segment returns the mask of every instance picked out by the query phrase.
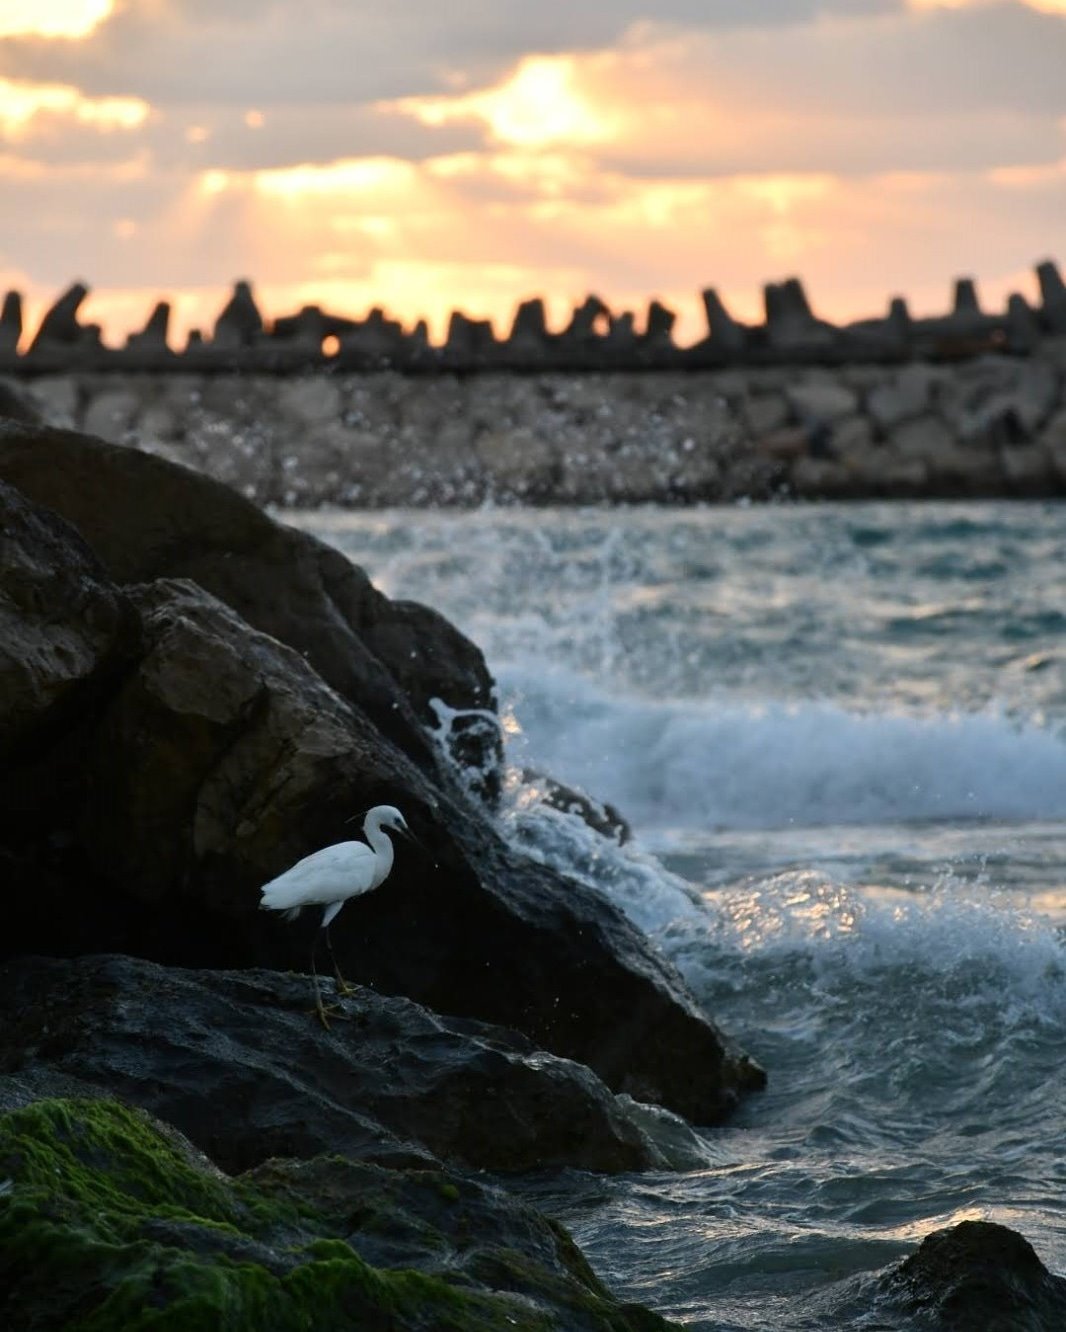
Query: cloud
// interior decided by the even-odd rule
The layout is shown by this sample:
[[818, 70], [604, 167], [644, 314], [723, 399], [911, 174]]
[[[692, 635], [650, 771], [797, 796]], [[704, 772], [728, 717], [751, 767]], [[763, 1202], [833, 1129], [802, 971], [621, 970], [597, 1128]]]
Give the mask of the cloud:
[[589, 49], [612, 44], [633, 24], [652, 18], [685, 26], [719, 28], [800, 24], [827, 13], [870, 14], [898, 7], [899, 0], [742, 0], [658, 0], [592, 0], [576, 5], [567, 0], [454, 0], [445, 6], [431, 0], [382, 5], [362, 0], [124, 0], [117, 0], [112, 13], [81, 41], [56, 41], [32, 35], [0, 39], [0, 72], [26, 79], [75, 83], [90, 95], [122, 94], [148, 98], [156, 105], [190, 102], [224, 105], [306, 103], [350, 104], [476, 85], [497, 79], [524, 53]]

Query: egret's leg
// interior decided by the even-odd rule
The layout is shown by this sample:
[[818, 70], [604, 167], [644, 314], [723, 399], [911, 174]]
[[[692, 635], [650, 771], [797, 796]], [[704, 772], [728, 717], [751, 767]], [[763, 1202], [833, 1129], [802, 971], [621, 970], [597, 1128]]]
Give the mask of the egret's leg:
[[328, 1007], [323, 1004], [319, 978], [316, 965], [316, 957], [318, 938], [316, 933], [311, 955], [312, 971], [315, 995], [315, 1007], [314, 1012], [325, 1029], [329, 1030], [330, 1025], [329, 1018], [334, 1017], [344, 1018], [348, 1015], [341, 1013], [335, 1004]]
[[346, 997], [356, 993], [357, 987], [351, 984], [344, 978], [339, 969], [332, 946], [329, 925], [327, 924], [324, 929], [327, 946], [335, 974], [338, 994]]

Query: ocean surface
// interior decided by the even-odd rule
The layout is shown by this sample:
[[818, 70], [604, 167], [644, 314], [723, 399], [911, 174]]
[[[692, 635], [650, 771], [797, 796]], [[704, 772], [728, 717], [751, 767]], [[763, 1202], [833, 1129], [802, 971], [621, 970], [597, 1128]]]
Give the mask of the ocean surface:
[[[875, 1276], [932, 1230], [966, 1219], [994, 1219], [1023, 1232], [1053, 1271], [1066, 1270], [1066, 508], [1029, 502], [691, 509], [316, 513], [295, 518], [365, 566], [384, 592], [433, 604], [480, 644], [497, 679], [513, 774], [502, 819], [508, 835], [612, 897], [677, 964], [715, 1019], [769, 1070], [768, 1092], [749, 1099], [729, 1126], [708, 1134], [706, 1162], [684, 1173], [602, 1179], [572, 1173], [528, 1182], [529, 1197], [567, 1224], [601, 1275], [620, 1293], [699, 1329], [907, 1328], [885, 1305]], [[537, 785], [519, 781], [518, 768], [538, 768], [614, 803], [631, 821], [636, 838], [621, 850], [543, 805]]]

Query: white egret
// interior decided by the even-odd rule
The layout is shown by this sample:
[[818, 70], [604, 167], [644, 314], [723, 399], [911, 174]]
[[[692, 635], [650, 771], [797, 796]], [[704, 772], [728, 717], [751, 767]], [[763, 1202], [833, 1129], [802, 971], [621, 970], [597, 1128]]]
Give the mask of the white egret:
[[[346, 901], [375, 889], [388, 877], [393, 865], [394, 848], [384, 829], [411, 835], [402, 813], [394, 806], [382, 805], [370, 809], [363, 822], [363, 833], [368, 842], [347, 841], [325, 847], [307, 856], [262, 887], [260, 908], [284, 912], [286, 920], [295, 919], [305, 907], [324, 907], [320, 928], [324, 930], [340, 993], [348, 993], [352, 990], [339, 971], [329, 936], [329, 926]], [[311, 959], [315, 987], [316, 1011], [323, 1024], [328, 1027], [327, 1013], [322, 1003], [315, 958], [317, 933]]]

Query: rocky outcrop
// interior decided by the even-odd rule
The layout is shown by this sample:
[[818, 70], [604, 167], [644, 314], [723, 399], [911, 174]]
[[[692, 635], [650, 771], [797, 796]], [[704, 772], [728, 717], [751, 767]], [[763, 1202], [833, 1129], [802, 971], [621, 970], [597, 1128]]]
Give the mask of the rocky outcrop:
[[80, 717], [104, 691], [122, 665], [132, 657], [137, 643], [138, 621], [130, 601], [111, 582], [98, 560], [75, 530], [51, 512], [30, 504], [18, 491], [0, 481], [0, 744], [0, 761], [8, 764], [32, 749], [46, 747], [54, 732], [77, 725]]
[[[312, 990], [308, 977], [264, 971], [187, 971], [117, 956], [60, 960], [24, 957], [0, 966], [0, 1008], [9, 1016], [0, 1035], [0, 1061], [13, 1095], [62, 1087], [65, 1094], [117, 1096], [176, 1126], [226, 1171], [239, 1172], [270, 1158], [337, 1154], [392, 1166], [435, 1165], [438, 1158], [496, 1172], [562, 1167], [609, 1172], [701, 1163], [701, 1145], [682, 1120], [664, 1116], [672, 1138], [669, 1161], [640, 1126], [625, 1101], [615, 1097], [587, 1068], [546, 1055], [516, 1033], [470, 1021], [442, 1018], [411, 1002], [359, 987], [352, 997], [338, 999], [329, 1031], [309, 1015]], [[322, 986], [333, 992], [332, 976]]]
[[[142, 576], [176, 565], [226, 590], [226, 604], [190, 580], [158, 579], [125, 590], [139, 617], [143, 644], [107, 696], [67, 741], [3, 774], [0, 828], [14, 864], [3, 952], [123, 951], [179, 965], [306, 967], [316, 920], [290, 925], [258, 911], [258, 886], [310, 851], [351, 836], [351, 815], [377, 802], [401, 806], [424, 849], [401, 852], [386, 888], [347, 904], [332, 932], [344, 972], [388, 994], [402, 994], [442, 1012], [514, 1027], [547, 1051], [589, 1065], [612, 1088], [707, 1124], [721, 1119], [764, 1075], [707, 1020], [675, 972], [618, 911], [598, 894], [524, 856], [501, 837], [483, 803], [379, 719], [381, 679], [415, 710], [397, 678], [371, 653], [355, 607], [332, 602], [355, 649], [378, 666], [366, 687], [354, 676], [344, 698], [311, 664], [329, 655], [315, 640], [300, 593], [320, 567], [320, 551], [292, 533], [293, 572], [263, 555], [289, 541], [283, 529], [202, 479], [154, 459], [57, 432], [0, 433], [0, 473], [65, 511], [119, 577]], [[276, 637], [250, 627], [233, 606], [272, 618]], [[123, 495], [130, 473], [142, 484]]]
[[915, 1252], [882, 1280], [882, 1289], [912, 1316], [921, 1316], [922, 1324], [948, 1332], [969, 1332], [976, 1328], [1044, 1332], [1066, 1327], [1066, 1278], [1050, 1274], [1026, 1239], [1007, 1227], [987, 1222], [969, 1221], [930, 1234]]
[[[146, 453], [101, 443], [76, 433], [11, 425], [0, 431], [0, 475], [35, 501], [60, 513], [79, 530], [118, 583], [139, 582], [159, 577], [189, 578], [222, 600], [252, 626], [274, 636], [305, 656], [319, 676], [346, 699], [357, 703], [375, 725], [423, 769], [435, 772], [438, 756], [424, 728], [438, 724], [430, 702], [436, 697], [459, 713], [491, 707], [494, 687], [480, 651], [434, 611], [414, 604], [390, 601], [375, 589], [365, 574], [328, 545], [280, 524], [225, 486]], [[498, 736], [472, 727], [488, 748], [476, 758], [492, 780], [494, 755], [498, 758]]]
[[228, 1178], [173, 1130], [115, 1102], [54, 1098], [0, 1114], [0, 1317], [5, 1327], [130, 1329], [149, 1326], [225, 1328], [232, 1332], [281, 1332], [308, 1327], [330, 1332], [377, 1328], [398, 1332], [658, 1332], [671, 1326], [645, 1309], [611, 1300], [563, 1229], [483, 1183], [437, 1170], [392, 1171], [334, 1156], [305, 1162], [271, 1161], [236, 1179]]

